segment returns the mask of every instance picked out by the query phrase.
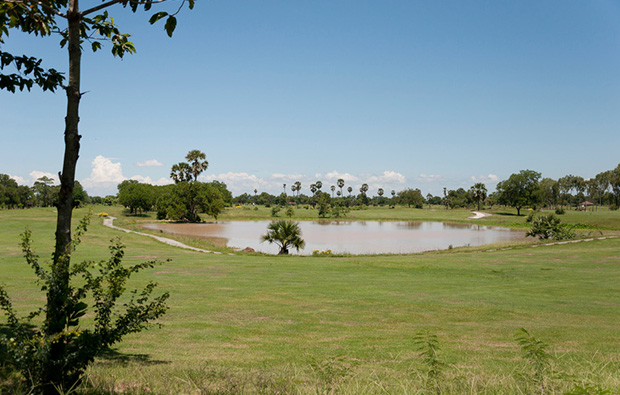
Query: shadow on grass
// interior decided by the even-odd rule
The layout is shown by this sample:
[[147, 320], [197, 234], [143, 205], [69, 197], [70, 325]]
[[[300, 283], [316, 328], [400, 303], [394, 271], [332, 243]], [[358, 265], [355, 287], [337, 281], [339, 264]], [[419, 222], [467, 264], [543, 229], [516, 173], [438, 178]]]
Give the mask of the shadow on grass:
[[111, 365], [133, 363], [141, 364], [146, 365], [160, 365], [169, 364], [170, 361], [159, 360], [155, 360], [151, 359], [150, 355], [146, 354], [139, 354], [121, 353], [116, 350], [112, 349], [107, 349], [98, 354], [99, 364], [107, 365]]

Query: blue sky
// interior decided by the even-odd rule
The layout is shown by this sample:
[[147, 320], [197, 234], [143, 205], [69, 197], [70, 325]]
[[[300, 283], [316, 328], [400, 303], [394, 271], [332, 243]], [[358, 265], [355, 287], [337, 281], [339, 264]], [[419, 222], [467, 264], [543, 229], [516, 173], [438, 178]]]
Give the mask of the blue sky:
[[[493, 191], [497, 182], [522, 169], [532, 169], [554, 179], [571, 173], [589, 178], [620, 163], [620, 3], [616, 1], [333, 1], [197, 1], [194, 11], [183, 10], [173, 38], [166, 37], [162, 25], [149, 26], [147, 13], [132, 14], [118, 7], [109, 11], [123, 31], [131, 34], [138, 52], [121, 60], [112, 56], [108, 50], [84, 54], [80, 132], [83, 136], [77, 177], [92, 195], [114, 194], [116, 183], [129, 178], [156, 183], [169, 182], [169, 169], [194, 148], [205, 152], [210, 165], [203, 178], [225, 181], [234, 194], [253, 191], [279, 193], [284, 183], [302, 182], [302, 193], [309, 193], [309, 184], [319, 179], [329, 186], [342, 177], [356, 189], [368, 182], [372, 195], [379, 186], [386, 189], [420, 188], [423, 193], [440, 194], [443, 188], [466, 188], [481, 180]], [[57, 174], [62, 162], [65, 98], [63, 91], [53, 94], [35, 90], [29, 93], [0, 92], [0, 173], [7, 173], [26, 185], [42, 174]], [[2, 50], [44, 57], [44, 65], [65, 71], [67, 52], [58, 46], [58, 38], [27, 37], [12, 31]], [[176, 7], [179, 1], [159, 8]]]

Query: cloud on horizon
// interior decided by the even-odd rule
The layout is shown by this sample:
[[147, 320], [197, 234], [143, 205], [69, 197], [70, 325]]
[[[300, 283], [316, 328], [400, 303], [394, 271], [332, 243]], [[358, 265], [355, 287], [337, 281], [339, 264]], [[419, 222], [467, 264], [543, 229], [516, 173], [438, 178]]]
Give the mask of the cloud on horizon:
[[164, 164], [155, 159], [151, 159], [143, 162], [140, 162], [136, 163], [136, 166], [141, 167], [160, 167]]
[[487, 183], [494, 184], [498, 182], [499, 181], [499, 177], [498, 176], [493, 174], [488, 174], [490, 175], [482, 176], [474, 176], [470, 177], [470, 180], [475, 183]]

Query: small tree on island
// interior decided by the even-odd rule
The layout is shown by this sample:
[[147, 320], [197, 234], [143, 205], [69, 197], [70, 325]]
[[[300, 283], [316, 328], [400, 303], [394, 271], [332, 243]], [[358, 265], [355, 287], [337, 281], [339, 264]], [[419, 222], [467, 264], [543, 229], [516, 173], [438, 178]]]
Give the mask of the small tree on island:
[[284, 255], [288, 254], [290, 248], [294, 248], [298, 251], [305, 247], [305, 242], [301, 237], [301, 230], [297, 222], [282, 220], [270, 222], [267, 228], [268, 230], [266, 234], [261, 237], [261, 242], [265, 242], [274, 243], [280, 247], [279, 255]]

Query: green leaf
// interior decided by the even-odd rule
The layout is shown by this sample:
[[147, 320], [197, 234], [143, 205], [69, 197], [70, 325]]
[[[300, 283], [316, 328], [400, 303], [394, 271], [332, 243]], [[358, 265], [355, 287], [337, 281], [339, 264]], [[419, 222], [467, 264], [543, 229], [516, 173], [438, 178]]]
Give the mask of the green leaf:
[[100, 42], [96, 41], [91, 43], [93, 52], [95, 52], [100, 49], [102, 47]]
[[189, 0], [189, 9], [191, 10], [193, 9], [195, 4], [195, 0]]
[[170, 15], [167, 20], [165, 24], [165, 29], [169, 37], [172, 37], [174, 31], [176, 27], [177, 22], [175, 17], [171, 15]]
[[166, 12], [159, 12], [153, 15], [152, 16], [149, 21], [150, 24], [153, 24], [159, 20], [167, 16], [169, 14]]

